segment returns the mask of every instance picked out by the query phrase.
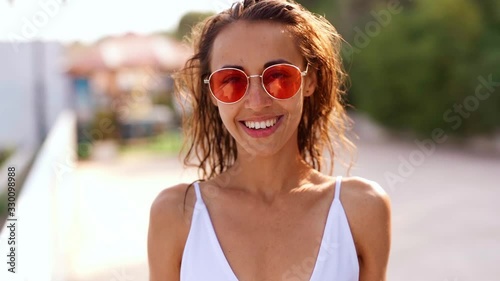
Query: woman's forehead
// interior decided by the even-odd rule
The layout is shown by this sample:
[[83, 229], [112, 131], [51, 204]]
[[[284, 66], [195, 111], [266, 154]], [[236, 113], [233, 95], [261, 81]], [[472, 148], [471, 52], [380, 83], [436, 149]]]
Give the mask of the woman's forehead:
[[302, 57], [295, 39], [293, 35], [284, 24], [276, 23], [269, 21], [250, 22], [246, 21], [239, 21], [229, 25], [220, 32], [215, 39], [213, 44], [211, 56], [211, 70], [213, 71], [227, 65], [239, 65], [245, 68], [256, 70], [256, 68], [262, 69], [266, 63], [279, 59], [290, 61], [291, 63], [298, 64], [302, 61]]

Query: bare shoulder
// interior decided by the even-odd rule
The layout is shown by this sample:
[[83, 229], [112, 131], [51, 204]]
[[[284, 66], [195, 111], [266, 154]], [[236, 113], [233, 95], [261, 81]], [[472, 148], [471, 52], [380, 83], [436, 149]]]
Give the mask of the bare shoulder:
[[360, 206], [364, 206], [363, 209], [367, 208], [367, 211], [373, 211], [373, 208], [378, 209], [383, 209], [390, 206], [390, 199], [388, 195], [384, 189], [376, 182], [360, 177], [347, 177], [343, 178], [342, 185], [342, 202], [344, 199], [350, 203]]
[[385, 276], [391, 241], [391, 205], [389, 196], [379, 184], [373, 181], [358, 177], [345, 178], [342, 183], [341, 199], [351, 230], [360, 262], [361, 268], [361, 276], [360, 280], [385, 280]]
[[171, 187], [166, 188], [160, 192], [154, 200], [151, 206], [151, 217], [156, 219], [163, 220], [168, 220], [173, 222], [179, 220], [184, 220], [184, 213], [189, 211], [193, 211], [188, 207], [193, 206], [194, 198], [194, 193], [192, 188], [188, 188], [189, 184], [182, 183]]
[[355, 237], [355, 241], [360, 241], [360, 237], [374, 225], [372, 224], [383, 225], [389, 224], [391, 208], [390, 198], [383, 188], [376, 182], [359, 177], [349, 177], [343, 179], [341, 193], [341, 200]]
[[180, 272], [180, 264], [185, 243], [189, 232], [190, 224], [195, 198], [193, 188], [188, 188], [189, 184], [180, 184], [165, 189], [159, 193], [151, 205], [148, 235], [148, 257], [150, 273], [150, 280], [178, 280]]

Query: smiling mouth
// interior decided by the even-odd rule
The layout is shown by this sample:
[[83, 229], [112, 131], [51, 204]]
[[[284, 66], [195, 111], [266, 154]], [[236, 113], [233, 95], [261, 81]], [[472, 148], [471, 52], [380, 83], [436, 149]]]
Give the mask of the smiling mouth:
[[241, 123], [245, 125], [247, 128], [255, 130], [262, 130], [270, 128], [276, 125], [276, 124], [281, 117], [282, 116], [278, 116], [278, 117], [271, 118], [266, 120], [256, 121], [241, 121]]

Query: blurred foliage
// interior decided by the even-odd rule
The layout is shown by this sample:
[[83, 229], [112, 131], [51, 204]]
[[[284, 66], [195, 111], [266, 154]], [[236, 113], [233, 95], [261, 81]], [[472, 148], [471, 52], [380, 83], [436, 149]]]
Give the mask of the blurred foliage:
[[92, 142], [104, 140], [117, 140], [120, 138], [120, 134], [119, 130], [120, 124], [118, 120], [118, 115], [116, 111], [105, 109], [101, 109], [96, 112], [92, 122], [91, 123], [89, 128], [87, 129], [86, 136], [90, 138], [85, 141]]
[[139, 144], [129, 145], [125, 145], [119, 148], [122, 154], [133, 154], [138, 153], [142, 154], [167, 155], [178, 155], [181, 149], [182, 145], [182, 136], [181, 132], [174, 130], [170, 130], [159, 135], [149, 138], [147, 142]]
[[13, 154], [14, 150], [14, 149], [10, 148], [12, 149], [5, 149], [1, 150], [0, 148], [0, 167], [2, 167], [3, 163]]
[[5, 222], [7, 218], [8, 210], [8, 192], [3, 192], [5, 193], [0, 193], [0, 225], [4, 225]]
[[329, 21], [334, 22], [336, 21], [336, 17], [341, 15], [340, 8], [346, 0], [329, 1], [317, 0], [299, 0], [298, 2], [305, 7], [311, 11], [317, 13], [326, 17]]
[[180, 40], [181, 40], [191, 32], [192, 27], [193, 27], [198, 23], [202, 21], [206, 18], [215, 14], [211, 12], [189, 12], [182, 17], [179, 23], [177, 31], [175, 33], [175, 37]]
[[[350, 40], [351, 46], [344, 52], [346, 64], [351, 78], [351, 101], [360, 111], [365, 111], [382, 123], [396, 129], [409, 130], [422, 134], [428, 134], [435, 128], [441, 128], [448, 133], [458, 135], [468, 135], [490, 133], [500, 128], [500, 89], [497, 85], [486, 100], [481, 100], [475, 95], [477, 87], [481, 85], [479, 77], [500, 83], [500, 2], [493, 0], [474, 1], [470, 0], [420, 0], [404, 6], [400, 13], [392, 15], [389, 24], [383, 25], [378, 21], [380, 32], [371, 32], [365, 28], [378, 22], [372, 16], [354, 26], [365, 38], [363, 46], [356, 45], [356, 40]], [[480, 93], [487, 96], [488, 90], [484, 86]]]
[[162, 105], [166, 106], [171, 109], [174, 110], [174, 107], [173, 102], [174, 96], [173, 91], [159, 91], [152, 93], [152, 100], [153, 104]]
[[78, 159], [81, 160], [87, 159], [91, 156], [93, 147], [96, 142], [107, 140], [112, 140], [119, 141], [121, 132], [119, 131], [120, 125], [116, 112], [110, 109], [100, 109], [95, 114], [91, 122], [87, 124], [79, 124], [77, 131], [78, 131], [78, 138], [77, 151]]
[[296, 0], [302, 5], [311, 11], [325, 17], [327, 19], [332, 23], [344, 38], [349, 38], [352, 33], [352, 27], [355, 23], [360, 21], [361, 18], [368, 14], [371, 9], [380, 1], [378, 0], [301, 0]]
[[92, 143], [88, 141], [84, 142], [78, 143], [77, 151], [78, 159], [80, 160], [84, 160], [90, 158], [91, 154]]

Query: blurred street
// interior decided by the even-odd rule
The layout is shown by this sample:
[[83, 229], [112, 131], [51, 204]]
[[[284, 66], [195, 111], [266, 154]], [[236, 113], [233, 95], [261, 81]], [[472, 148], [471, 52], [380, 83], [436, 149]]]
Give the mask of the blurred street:
[[185, 182], [195, 178], [195, 171], [184, 171], [177, 158], [156, 156], [142, 156], [134, 155], [120, 158], [113, 162], [80, 162], [75, 173], [78, 191], [75, 192], [76, 200], [76, 219], [74, 227], [74, 239], [69, 239], [73, 245], [67, 247], [73, 250], [70, 258], [72, 281], [107, 281], [148, 280], [146, 243], [149, 218], [149, 209], [153, 200], [162, 189], [181, 182]]
[[[492, 156], [484, 156], [450, 147], [445, 144], [438, 146], [433, 154], [425, 158], [424, 163], [415, 168], [412, 174], [404, 178], [405, 182], [390, 185], [383, 176], [389, 172], [397, 174], [401, 157], [408, 157], [417, 147], [412, 143], [380, 138], [358, 142], [358, 163], [351, 173], [378, 181], [391, 196], [393, 209], [393, 238], [388, 280], [403, 281], [467, 281], [496, 281], [500, 275], [498, 264], [500, 257], [500, 221], [498, 217], [500, 206], [497, 201], [500, 196], [500, 188], [496, 176], [500, 170], [500, 160]], [[157, 156], [135, 156], [122, 157], [114, 162], [81, 162], [75, 173], [78, 190], [75, 194], [77, 220], [75, 221], [72, 245], [67, 247], [74, 250], [70, 258], [72, 281], [131, 281], [148, 280], [146, 245], [149, 209], [153, 199], [164, 188], [180, 182], [188, 182], [196, 178], [195, 172], [183, 170], [177, 158]]]

